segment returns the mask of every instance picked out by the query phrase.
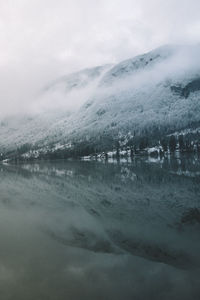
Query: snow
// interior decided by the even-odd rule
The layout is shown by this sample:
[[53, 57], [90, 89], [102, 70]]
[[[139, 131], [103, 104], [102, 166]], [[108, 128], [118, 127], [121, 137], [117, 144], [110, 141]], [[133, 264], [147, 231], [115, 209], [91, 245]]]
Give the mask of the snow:
[[[171, 86], [180, 83], [186, 84], [191, 78], [192, 70], [178, 66], [175, 68], [179, 68], [175, 73], [173, 69], [167, 73], [161, 72], [167, 68], [171, 68], [174, 55], [177, 51], [177, 47], [171, 46], [165, 46], [142, 55], [127, 60], [113, 66], [105, 66], [86, 69], [76, 73], [59, 78], [44, 89], [43, 93], [50, 93], [55, 90], [59, 90], [66, 100], [70, 100], [71, 94], [71, 90], [75, 90], [78, 96], [85, 87], [92, 87], [89, 93], [83, 93], [84, 97], [83, 105], [77, 110], [70, 113], [66, 110], [62, 109], [35, 115], [17, 116], [8, 117], [1, 120], [0, 131], [0, 151], [3, 153], [8, 150], [15, 149], [27, 143], [32, 145], [37, 151], [54, 151], [66, 149], [73, 147], [73, 142], [96, 140], [97, 144], [99, 135], [107, 135], [120, 140], [121, 156], [126, 156], [127, 154], [123, 147], [128, 141], [136, 136], [141, 136], [142, 132], [150, 130], [153, 127], [162, 125], [165, 128], [173, 128], [177, 134], [199, 129], [190, 129], [191, 119], [194, 123], [199, 121], [200, 108], [199, 101], [199, 91], [190, 94], [188, 98], [181, 97], [171, 91]], [[115, 155], [114, 150], [110, 149], [107, 156], [110, 158]], [[148, 149], [149, 154], [160, 149]], [[37, 153], [32, 152], [33, 155], [37, 155]], [[31, 155], [31, 153], [25, 155]]]
[[161, 146], [157, 146], [149, 148], [148, 147], [147, 151], [149, 155], [153, 154], [154, 153], [159, 153], [157, 154], [161, 153], [159, 152], [163, 150]]

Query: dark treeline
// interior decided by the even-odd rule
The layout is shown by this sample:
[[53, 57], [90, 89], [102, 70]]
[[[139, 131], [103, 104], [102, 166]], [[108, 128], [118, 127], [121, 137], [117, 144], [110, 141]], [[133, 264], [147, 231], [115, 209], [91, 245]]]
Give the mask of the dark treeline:
[[[79, 158], [85, 156], [96, 156], [101, 153], [104, 153], [105, 158], [109, 151], [114, 151], [116, 157], [120, 157], [120, 151], [127, 151], [127, 155], [132, 156], [136, 154], [143, 154], [148, 153], [148, 149], [156, 146], [160, 153], [156, 152], [153, 154], [163, 154], [166, 152], [172, 153], [176, 151], [185, 152], [200, 152], [200, 131], [197, 130], [189, 131], [184, 134], [179, 133], [175, 134], [162, 135], [162, 131], [159, 127], [151, 127], [151, 135], [146, 129], [140, 132], [140, 135], [134, 131], [130, 134], [111, 135], [111, 134], [104, 132], [95, 137], [82, 137], [81, 141], [71, 141], [71, 147], [66, 148], [56, 149], [53, 144], [48, 146], [45, 148], [38, 145], [25, 144], [12, 151], [1, 154], [1, 160], [8, 159], [20, 160], [43, 159], [58, 159]], [[66, 144], [64, 140], [62, 144]], [[30, 155], [23, 155], [27, 153]]]

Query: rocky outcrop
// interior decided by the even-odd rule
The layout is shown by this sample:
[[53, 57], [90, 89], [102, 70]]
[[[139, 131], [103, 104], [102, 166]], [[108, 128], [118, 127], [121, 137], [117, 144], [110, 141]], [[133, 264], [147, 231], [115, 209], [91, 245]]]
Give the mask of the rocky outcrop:
[[200, 78], [198, 78], [190, 82], [184, 87], [183, 87], [180, 85], [175, 86], [171, 86], [171, 91], [175, 93], [176, 94], [180, 95], [182, 97], [188, 98], [190, 94], [191, 93], [197, 91], [199, 91], [200, 89]]

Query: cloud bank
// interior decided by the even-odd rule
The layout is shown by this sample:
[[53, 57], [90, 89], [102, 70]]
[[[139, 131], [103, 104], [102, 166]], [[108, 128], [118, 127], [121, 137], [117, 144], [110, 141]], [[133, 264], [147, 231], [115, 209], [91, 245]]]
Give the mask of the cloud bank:
[[64, 74], [76, 71], [83, 68], [110, 63], [115, 63], [122, 60], [150, 50], [163, 44], [174, 43], [190, 44], [200, 42], [200, 21], [199, 17], [200, 5], [199, 0], [147, 0], [108, 0], [100, 0], [96, 2], [92, 0], [45, 0], [41, 1], [37, 0], [9, 0], [0, 2], [0, 96], [1, 114], [20, 112], [26, 112], [34, 102], [35, 96], [47, 83]]

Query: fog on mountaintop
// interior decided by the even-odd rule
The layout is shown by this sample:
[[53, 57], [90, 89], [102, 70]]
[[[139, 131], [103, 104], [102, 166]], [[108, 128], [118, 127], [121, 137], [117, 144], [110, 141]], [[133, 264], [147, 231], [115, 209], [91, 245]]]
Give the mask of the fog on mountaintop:
[[[192, 46], [173, 46], [167, 45], [154, 50], [147, 54], [147, 56], [150, 61], [150, 65], [140, 66], [134, 70], [128, 71], [134, 61], [142, 61], [143, 55], [129, 59], [115, 65], [104, 65], [106, 66], [87, 69], [59, 78], [54, 82], [50, 83], [47, 88], [43, 89], [35, 100], [32, 106], [32, 111], [37, 112], [59, 109], [63, 109], [73, 111], [77, 109], [87, 101], [96, 96], [102, 96], [119, 93], [124, 90], [128, 90], [134, 88], [139, 88], [145, 85], [146, 86], [167, 80], [173, 80], [174, 83], [184, 82], [188, 80], [191, 80], [200, 74], [200, 61], [199, 59], [200, 45]], [[123, 73], [123, 68], [127, 69], [124, 75]], [[117, 74], [112, 75], [116, 70]], [[155, 56], [155, 62], [153, 61]]]
[[[123, 73], [114, 78], [114, 82], [109, 82], [112, 77], [112, 73], [115, 69], [119, 71], [125, 66], [129, 69], [133, 61], [140, 60], [140, 55], [116, 64], [108, 64], [101, 67], [96, 67], [88, 69], [84, 69], [71, 74], [53, 79], [47, 82], [46, 75], [49, 80], [48, 74], [43, 75], [42, 79], [33, 78], [33, 86], [31, 78], [27, 84], [23, 84], [25, 73], [18, 76], [15, 72], [16, 80], [11, 90], [6, 84], [2, 88], [1, 94], [9, 99], [13, 99], [12, 106], [9, 101], [4, 104], [1, 114], [14, 114], [18, 113], [23, 114], [37, 114], [41, 112], [48, 112], [62, 110], [72, 112], [77, 109], [92, 97], [108, 94], [113, 94], [133, 87], [138, 88], [144, 85], [151, 85], [169, 79], [175, 82], [191, 79], [200, 73], [200, 64], [199, 55], [200, 45], [190, 46], [173, 46], [167, 45], [151, 51], [148, 55], [151, 62], [153, 56], [161, 58], [148, 66], [142, 66], [134, 72], [130, 72], [128, 80]], [[22, 102], [18, 97], [23, 92]], [[12, 98], [13, 91], [15, 91], [16, 98]], [[26, 97], [27, 101], [23, 102], [23, 97]], [[5, 78], [10, 75], [5, 73]]]
[[[164, 44], [196, 44], [200, 41], [199, 30], [199, 17], [200, 3], [196, 0], [189, 1], [185, 0], [172, 1], [156, 0], [145, 1], [127, 0], [110, 1], [102, 0], [95, 3], [91, 0], [62, 1], [31, 1], [19, 0], [15, 1], [0, 2], [0, 94], [1, 116], [19, 113], [28, 113], [65, 108], [71, 110], [78, 107], [93, 94], [98, 80], [92, 82], [89, 87], [81, 87], [78, 92], [72, 91], [66, 96], [62, 89], [49, 90], [47, 94], [43, 93], [45, 87], [64, 75], [72, 73], [82, 69], [109, 64], [115, 64], [128, 58], [147, 52]], [[164, 76], [165, 72], [173, 72], [184, 67], [196, 67], [199, 57], [188, 49], [185, 53], [178, 56], [171, 64], [161, 65], [154, 75], [159, 77]]]

